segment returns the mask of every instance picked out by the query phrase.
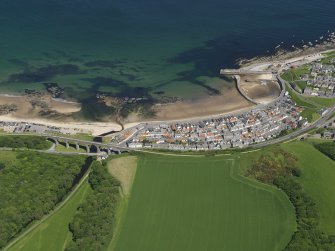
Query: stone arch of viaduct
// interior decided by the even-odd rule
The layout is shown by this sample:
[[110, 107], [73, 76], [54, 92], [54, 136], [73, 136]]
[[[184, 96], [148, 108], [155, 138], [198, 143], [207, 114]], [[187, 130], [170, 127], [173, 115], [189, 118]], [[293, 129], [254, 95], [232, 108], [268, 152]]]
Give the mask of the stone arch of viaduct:
[[99, 153], [102, 151], [106, 151], [108, 155], [115, 153], [119, 154], [123, 151], [119, 149], [111, 146], [112, 145], [96, 142], [86, 141], [82, 140], [66, 138], [65, 137], [47, 136], [47, 140], [54, 142], [56, 146], [60, 144], [64, 145], [67, 149], [68, 148], [72, 145], [73, 146], [78, 150], [81, 148], [85, 149], [87, 153], [91, 153], [91, 152], [95, 151]]

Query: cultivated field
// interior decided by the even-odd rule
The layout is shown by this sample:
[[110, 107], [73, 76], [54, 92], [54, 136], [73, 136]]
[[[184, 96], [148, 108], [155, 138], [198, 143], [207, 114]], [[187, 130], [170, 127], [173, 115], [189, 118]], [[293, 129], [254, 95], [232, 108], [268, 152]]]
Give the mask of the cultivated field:
[[294, 210], [284, 193], [272, 187], [260, 184], [237, 176], [238, 159], [230, 160], [219, 157], [199, 157], [201, 158], [147, 155], [139, 158], [137, 170], [127, 211], [119, 229], [114, 250], [119, 251], [154, 251], [159, 250], [188, 251], [220, 250], [237, 251], [258, 251], [283, 250], [290, 239], [295, 227], [295, 221]]

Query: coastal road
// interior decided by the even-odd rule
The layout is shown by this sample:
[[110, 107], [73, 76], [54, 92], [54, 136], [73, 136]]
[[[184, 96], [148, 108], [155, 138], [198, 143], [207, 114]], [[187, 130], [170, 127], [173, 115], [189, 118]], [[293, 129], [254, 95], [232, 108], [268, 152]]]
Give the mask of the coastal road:
[[[323, 116], [318, 120], [306, 127], [297, 130], [291, 133], [286, 135], [279, 138], [273, 139], [252, 145], [250, 145], [250, 147], [255, 148], [260, 148], [271, 145], [280, 143], [291, 140], [313, 129], [322, 127], [324, 125], [329, 122], [330, 117], [335, 113], [335, 104], [333, 107], [329, 108]], [[148, 150], [136, 149], [131, 148], [114, 144], [105, 144], [99, 143], [102, 145], [113, 148], [116, 148], [120, 150], [130, 151], [143, 152], [148, 152]], [[96, 144], [97, 142], [78, 140], [82, 143], [89, 144]], [[61, 137], [64, 141], [65, 140], [73, 141], [75, 139], [71, 138]], [[68, 154], [70, 155], [72, 153], [60, 153], [65, 155]]]

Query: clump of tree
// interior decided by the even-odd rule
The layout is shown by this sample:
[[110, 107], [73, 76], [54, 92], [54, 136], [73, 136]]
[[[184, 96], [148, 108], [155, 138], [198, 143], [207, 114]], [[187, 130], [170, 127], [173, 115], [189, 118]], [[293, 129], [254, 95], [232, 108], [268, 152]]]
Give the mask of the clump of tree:
[[17, 148], [22, 148], [33, 149], [42, 150], [50, 148], [51, 144], [51, 142], [47, 141], [45, 137], [36, 136], [30, 135], [2, 135], [4, 136], [0, 136], [0, 147]]
[[84, 157], [78, 156], [60, 156], [28, 151], [12, 153], [16, 155], [16, 159], [1, 164], [0, 177], [0, 196], [1, 200], [0, 207], [0, 250], [13, 238], [31, 223], [40, 219], [54, 208], [56, 204], [63, 200], [67, 193], [71, 190], [75, 183], [87, 168], [88, 164]]
[[269, 184], [273, 184], [284, 191], [295, 208], [296, 214], [297, 230], [293, 235], [291, 240], [285, 249], [286, 251], [315, 250], [335, 250], [335, 236], [328, 235], [321, 231], [319, 227], [319, 211], [315, 202], [303, 189], [303, 188], [294, 176], [299, 177], [301, 176], [301, 171], [298, 167], [297, 159], [294, 155], [276, 147], [272, 152], [261, 155], [258, 159], [252, 163], [246, 173], [247, 176], [253, 177], [262, 182]]
[[67, 251], [84, 250], [106, 250], [106, 249], [113, 237], [113, 229], [115, 228], [116, 220], [115, 214], [120, 198], [120, 182], [108, 173], [107, 168], [99, 162], [94, 162], [92, 165], [92, 170], [89, 176], [89, 183], [93, 191], [79, 207], [71, 223], [70, 223], [69, 228], [72, 233], [72, 241], [66, 249]]
[[246, 175], [255, 178], [263, 183], [272, 184], [275, 179], [279, 177], [286, 177], [290, 175], [300, 176], [300, 170], [297, 165], [297, 158], [292, 154], [285, 151], [281, 149], [273, 149], [272, 152], [261, 155], [259, 159], [253, 162], [246, 172]]
[[289, 251], [304, 250], [335, 250], [335, 236], [328, 235], [323, 232], [319, 229], [319, 212], [316, 204], [314, 200], [305, 192], [300, 184], [291, 177], [278, 177], [274, 182], [274, 184], [285, 192], [288, 196], [295, 209], [296, 214], [297, 230], [293, 235], [290, 241], [285, 250]]
[[326, 142], [324, 143], [316, 144], [314, 145], [316, 149], [317, 149], [324, 154], [333, 160], [335, 160], [335, 142]]

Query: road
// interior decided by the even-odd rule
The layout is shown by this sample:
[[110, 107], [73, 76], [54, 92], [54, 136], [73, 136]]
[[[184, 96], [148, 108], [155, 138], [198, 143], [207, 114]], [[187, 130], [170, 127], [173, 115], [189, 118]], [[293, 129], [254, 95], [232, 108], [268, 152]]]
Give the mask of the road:
[[306, 127], [295, 131], [289, 134], [276, 139], [271, 140], [262, 142], [254, 145], [251, 145], [251, 147], [258, 148], [270, 145], [275, 144], [281, 143], [295, 138], [300, 135], [306, 132], [315, 128], [319, 128], [326, 124], [329, 119], [331, 116], [335, 111], [335, 106], [331, 107], [333, 108], [329, 108], [326, 114], [309, 126]]
[[[287, 135], [274, 139], [255, 144], [249, 146], [255, 148], [259, 148], [267, 146], [284, 142], [295, 138], [300, 135], [305, 133], [310, 130], [321, 127], [328, 122], [329, 119], [335, 111], [335, 104], [333, 107], [329, 108], [323, 116], [319, 119], [313, 123], [306, 127], [297, 130]], [[106, 144], [94, 142], [90, 141], [78, 140], [77, 141], [72, 138], [61, 137], [57, 137], [62, 140], [74, 141], [79, 142], [83, 144], [96, 144], [107, 147], [114, 148], [121, 150], [129, 151], [144, 152], [151, 152], [147, 150], [138, 149], [135, 149], [118, 145], [119, 144]], [[62, 153], [60, 154], [69, 155], [74, 153]]]

